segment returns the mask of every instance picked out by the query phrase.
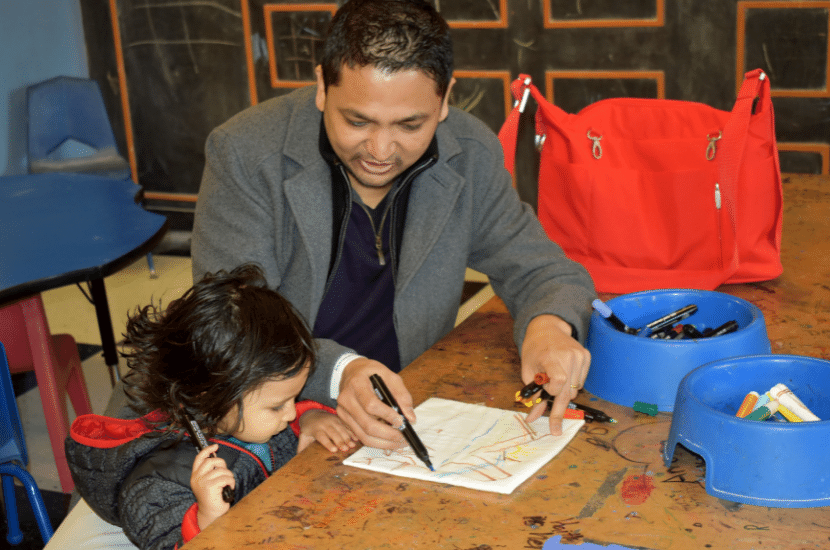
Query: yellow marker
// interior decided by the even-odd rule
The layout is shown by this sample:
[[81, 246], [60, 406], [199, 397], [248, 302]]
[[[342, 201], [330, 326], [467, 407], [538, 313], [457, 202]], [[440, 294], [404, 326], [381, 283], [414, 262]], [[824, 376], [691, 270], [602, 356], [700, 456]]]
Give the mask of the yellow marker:
[[816, 421], [820, 420], [816, 415], [812, 413], [800, 399], [784, 384], [776, 384], [769, 392], [771, 399], [775, 399], [786, 406], [790, 411], [794, 413], [803, 421]]
[[789, 409], [786, 406], [779, 402], [778, 408], [778, 412], [786, 419], [791, 422], [804, 422], [801, 418]]
[[751, 390], [745, 397], [736, 414], [737, 417], [742, 418], [747, 416], [753, 409], [760, 396], [757, 392]]

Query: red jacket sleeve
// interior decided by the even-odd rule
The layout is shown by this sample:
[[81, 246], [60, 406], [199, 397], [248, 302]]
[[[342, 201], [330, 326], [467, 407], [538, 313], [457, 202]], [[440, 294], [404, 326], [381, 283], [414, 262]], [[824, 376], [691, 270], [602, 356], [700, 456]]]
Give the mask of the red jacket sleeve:
[[181, 530], [183, 542], [186, 543], [200, 533], [200, 529], [197, 516], [198, 510], [198, 503], [194, 503], [188, 510], [183, 518]]
[[323, 410], [332, 414], [337, 414], [334, 409], [311, 400], [303, 400], [296, 403], [296, 413], [297, 415], [295, 419], [290, 425], [296, 436], [299, 436], [300, 432], [300, 428], [299, 421], [302, 415], [310, 410], [317, 409]]

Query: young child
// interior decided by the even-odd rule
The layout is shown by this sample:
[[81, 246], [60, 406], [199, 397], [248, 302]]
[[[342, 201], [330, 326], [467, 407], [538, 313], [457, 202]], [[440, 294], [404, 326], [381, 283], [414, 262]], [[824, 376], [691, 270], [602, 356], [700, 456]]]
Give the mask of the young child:
[[[102, 519], [122, 527], [127, 537], [141, 549], [171, 549], [183, 544], [228, 510], [231, 505], [223, 499], [223, 489], [228, 486], [237, 502], [316, 438], [331, 451], [353, 447], [357, 439], [329, 408], [307, 400], [294, 403], [314, 365], [315, 353], [310, 332], [288, 301], [267, 287], [260, 269], [247, 264], [228, 273], [209, 274], [163, 311], [151, 305], [136, 312], [128, 321], [125, 353], [130, 371], [123, 379], [132, 407], [142, 417], [129, 420], [93, 415], [78, 417], [66, 442], [67, 458], [79, 493]], [[198, 453], [186, 429], [188, 416], [196, 421], [210, 444]]]

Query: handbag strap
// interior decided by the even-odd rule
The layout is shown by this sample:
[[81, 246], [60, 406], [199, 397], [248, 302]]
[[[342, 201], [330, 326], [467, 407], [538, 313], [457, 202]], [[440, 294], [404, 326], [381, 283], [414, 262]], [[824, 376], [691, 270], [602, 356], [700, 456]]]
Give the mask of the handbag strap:
[[[514, 98], [514, 105], [507, 117], [498, 134], [505, 155], [505, 167], [511, 175], [514, 175], [516, 149], [520, 119], [531, 94], [539, 105], [544, 105], [549, 110], [548, 115], [554, 115], [558, 117], [566, 117], [567, 113], [556, 106], [548, 102], [533, 83], [530, 76], [525, 74], [520, 74], [511, 84], [511, 92]], [[535, 119], [536, 128], [535, 133], [538, 138], [545, 135], [545, 126], [539, 109], [537, 108]]]
[[746, 146], [746, 141], [749, 131], [750, 120], [756, 108], [756, 97], [759, 103], [763, 102], [762, 109], [769, 109], [771, 105], [769, 81], [761, 69], [756, 69], [746, 74], [730, 116], [723, 132], [722, 143], [719, 148], [719, 170], [722, 186], [726, 188], [727, 193], [734, 196]]
[[744, 157], [751, 118], [759, 103], [764, 110], [772, 114], [769, 79], [760, 68], [746, 73], [729, 118], [722, 132], [722, 140], [717, 152], [720, 194], [727, 218], [726, 227], [731, 231], [723, 234], [728, 237], [728, 242], [723, 242], [723, 253], [730, 253], [725, 257], [724, 268], [730, 275], [737, 270], [739, 261], [738, 252], [737, 223], [738, 198], [737, 193], [740, 172], [744, 165]]
[[514, 104], [513, 108], [507, 117], [498, 134], [504, 153], [505, 167], [511, 175], [514, 175], [516, 146], [517, 144], [519, 123], [521, 115], [524, 111], [530, 92], [531, 80], [529, 76], [525, 75], [520, 75], [511, 85], [511, 89], [514, 99]]

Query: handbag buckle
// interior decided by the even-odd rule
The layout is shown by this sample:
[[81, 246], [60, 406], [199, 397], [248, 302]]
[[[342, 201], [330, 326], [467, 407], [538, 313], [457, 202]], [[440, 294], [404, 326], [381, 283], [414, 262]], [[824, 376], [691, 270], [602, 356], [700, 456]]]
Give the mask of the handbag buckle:
[[589, 129], [586, 135], [593, 143], [592, 148], [592, 154], [594, 158], [598, 160], [602, 157], [602, 148], [600, 142], [602, 138], [601, 134], [597, 136], [592, 136], [592, 131]]
[[707, 136], [709, 143], [706, 150], [706, 159], [711, 161], [715, 158], [716, 152], [716, 142], [722, 138], [722, 133], [723, 132], [719, 131], [716, 136], [714, 132]]

